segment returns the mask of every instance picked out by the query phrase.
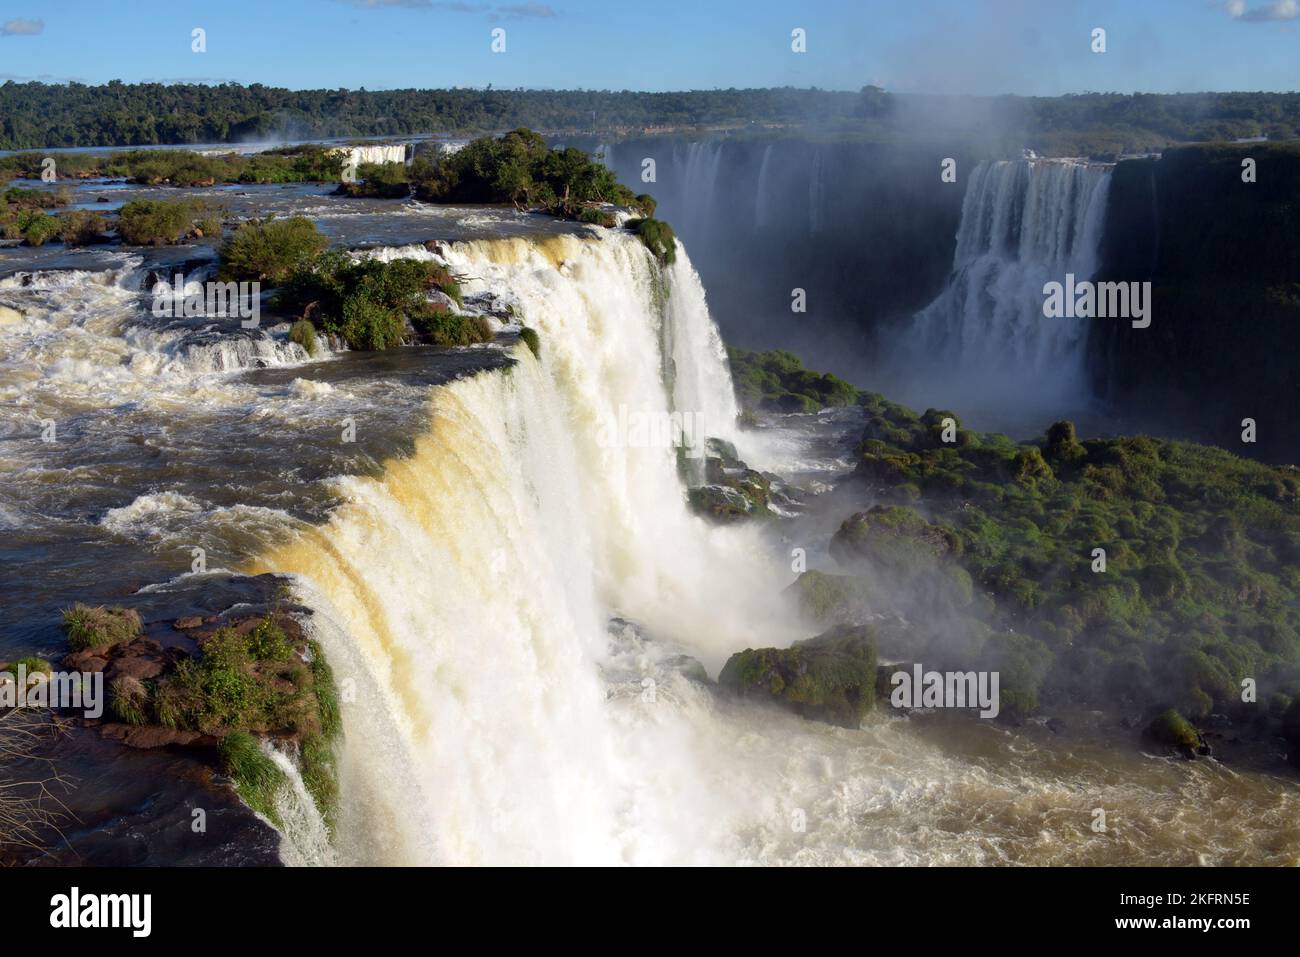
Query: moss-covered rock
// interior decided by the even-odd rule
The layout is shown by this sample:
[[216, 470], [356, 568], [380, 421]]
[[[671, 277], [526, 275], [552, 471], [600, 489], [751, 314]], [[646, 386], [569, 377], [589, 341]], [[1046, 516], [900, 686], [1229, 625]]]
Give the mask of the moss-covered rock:
[[776, 703], [806, 718], [853, 729], [874, 707], [877, 664], [874, 637], [868, 628], [859, 626], [837, 626], [813, 638], [795, 643], [788, 649], [747, 649], [730, 657], [719, 676], [719, 686], [744, 698]]
[[717, 522], [725, 524], [753, 516], [756, 511], [755, 504], [741, 491], [728, 485], [713, 484], [692, 487], [688, 491], [688, 502], [693, 511], [702, 516]]
[[960, 541], [951, 529], [929, 523], [914, 509], [904, 506], [874, 506], [865, 512], [857, 513], [845, 520], [831, 541], [831, 553], [840, 563], [851, 567], [864, 562], [874, 570], [902, 578], [910, 578], [936, 567], [937, 563], [960, 552]]
[[816, 570], [811, 570], [801, 574], [797, 580], [785, 590], [808, 621], [823, 627], [835, 624], [851, 624], [863, 622], [871, 611], [869, 594], [873, 587], [868, 579], [858, 576], [833, 574]]
[[1208, 749], [1201, 735], [1191, 723], [1176, 710], [1171, 708], [1160, 713], [1148, 724], [1143, 733], [1144, 738], [1151, 743], [1174, 750], [1189, 758], [1195, 758], [1198, 753], [1208, 753]]

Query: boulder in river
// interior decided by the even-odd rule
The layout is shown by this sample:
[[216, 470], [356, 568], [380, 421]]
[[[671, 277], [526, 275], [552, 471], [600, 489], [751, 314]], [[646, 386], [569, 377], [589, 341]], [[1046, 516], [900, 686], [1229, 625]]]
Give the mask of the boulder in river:
[[719, 674], [719, 686], [743, 698], [770, 701], [809, 719], [854, 729], [874, 706], [877, 676], [877, 656], [874, 637], [869, 628], [858, 626], [837, 626], [813, 638], [797, 642], [787, 649], [747, 649], [731, 656]]
[[1171, 708], [1160, 713], [1148, 724], [1143, 733], [1143, 737], [1149, 742], [1176, 751], [1188, 760], [1194, 760], [1198, 754], [1207, 755], [1211, 752], [1200, 732], [1184, 717], [1176, 710]]

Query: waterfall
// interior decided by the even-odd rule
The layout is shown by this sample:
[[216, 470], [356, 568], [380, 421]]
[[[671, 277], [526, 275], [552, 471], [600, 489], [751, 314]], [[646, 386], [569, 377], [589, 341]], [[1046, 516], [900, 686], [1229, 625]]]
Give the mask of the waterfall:
[[941, 294], [915, 317], [902, 345], [911, 369], [911, 384], [900, 386], [905, 398], [931, 405], [937, 402], [1000, 415], [1023, 404], [1027, 393], [1041, 410], [1079, 401], [1084, 394], [1085, 345], [1091, 319], [1046, 319], [1043, 314], [1043, 285], [1050, 281], [1064, 282], [1068, 272], [1080, 280], [1090, 279], [1096, 270], [1111, 168], [1076, 161], [1036, 160], [981, 163], [972, 172], [965, 192], [951, 277]]
[[[692, 732], [681, 708], [646, 709], [610, 678], [623, 667], [606, 627], [612, 615], [637, 621], [661, 648], [693, 653], [715, 674], [728, 654], [742, 647], [787, 643], [800, 632], [777, 602], [784, 569], [769, 565], [756, 529], [712, 527], [686, 510], [674, 447], [608, 439], [606, 426], [620, 415], [668, 416], [689, 401], [710, 425], [730, 428], [735, 408], [723, 355], [684, 249], [676, 266], [662, 272], [634, 237], [612, 232], [596, 237], [515, 238], [453, 243], [447, 255], [469, 293], [509, 289], [523, 321], [540, 332], [540, 359], [520, 344], [510, 370], [474, 376], [432, 389], [425, 426], [410, 457], [388, 462], [382, 477], [343, 479], [345, 502], [324, 526], [308, 529], [263, 556], [256, 568], [301, 575], [324, 626], [322, 642], [344, 687], [339, 846], [343, 860], [373, 863], [662, 863], [715, 853], [699, 834], [721, 821], [708, 810], [724, 797], [733, 808], [743, 804], [681, 745]], [[661, 674], [664, 697], [705, 709], [685, 680]], [[672, 769], [655, 766], [671, 754]]]
[[274, 800], [281, 836], [280, 854], [285, 863], [291, 866], [321, 866], [335, 863], [335, 857], [330, 841], [328, 829], [303, 779], [294, 759], [268, 742], [264, 742], [261, 749], [284, 776], [285, 783], [275, 794]]
[[409, 161], [411, 150], [410, 144], [398, 143], [396, 144], [376, 144], [346, 147], [341, 148], [335, 152], [348, 157], [347, 165], [354, 167], [363, 163], [381, 164], [399, 162], [404, 163]]

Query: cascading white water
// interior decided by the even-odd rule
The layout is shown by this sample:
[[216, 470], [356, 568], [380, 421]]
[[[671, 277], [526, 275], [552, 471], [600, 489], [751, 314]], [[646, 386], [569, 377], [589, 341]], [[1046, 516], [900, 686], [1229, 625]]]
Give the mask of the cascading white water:
[[1077, 399], [1083, 390], [1084, 352], [1090, 319], [1045, 319], [1043, 285], [1050, 281], [1064, 282], [1068, 272], [1080, 280], [1090, 279], [1096, 269], [1111, 168], [1071, 160], [981, 162], [972, 172], [965, 193], [951, 278], [940, 296], [916, 316], [904, 348], [915, 367], [931, 370], [916, 377], [931, 391], [928, 401], [995, 406], [1031, 391], [1039, 408]]
[[[684, 249], [678, 265], [661, 275], [637, 239], [609, 232], [600, 238], [509, 239], [453, 244], [447, 255], [454, 270], [467, 274], [466, 291], [509, 289], [542, 342], [540, 362], [521, 344], [510, 372], [477, 375], [433, 390], [429, 428], [408, 460], [390, 462], [382, 479], [345, 479], [346, 502], [325, 525], [264, 556], [258, 568], [302, 574], [319, 591], [324, 617], [337, 621], [350, 646], [337, 661], [338, 638], [324, 642], [343, 679], [361, 668], [368, 700], [344, 705], [343, 791], [365, 796], [345, 803], [340, 822], [344, 856], [355, 861], [598, 862], [682, 860], [692, 824], [674, 824], [676, 791], [708, 776], [684, 765], [659, 781], [633, 736], [669, 733], [620, 721], [599, 669], [611, 667], [606, 622], [615, 614], [638, 621], [666, 651], [686, 649], [713, 671], [737, 648], [787, 643], [800, 634], [776, 598], [787, 576], [766, 562], [754, 529], [717, 529], [688, 513], [672, 446], [644, 445], [608, 427], [621, 416], [669, 416], [675, 402], [694, 402], [705, 421], [729, 430], [736, 410], [724, 359]], [[676, 368], [675, 399], [664, 386], [662, 344], [668, 340]]]
[[281, 857], [289, 866], [323, 866], [335, 863], [336, 859], [326, 824], [309, 791], [293, 758], [268, 742], [263, 742], [262, 751], [284, 776], [284, 783], [274, 795], [275, 812], [278, 818], [281, 835]]
[[[167, 319], [140, 314], [141, 302], [148, 303], [148, 294], [138, 291], [144, 278], [139, 255], [112, 254], [115, 267], [101, 271], [59, 270], [17, 273], [0, 281], [0, 303], [19, 318], [0, 324], [0, 368], [18, 369], [20, 376], [0, 387], [0, 400], [9, 399], [28, 405], [46, 395], [53, 399], [65, 399], [77, 392], [111, 401], [177, 392], [193, 397], [198, 380], [212, 373], [225, 373], [259, 367], [294, 365], [310, 360], [305, 350], [287, 338], [287, 327], [242, 329], [237, 318], [209, 317]], [[239, 389], [236, 383], [213, 380], [205, 385], [215, 389]], [[323, 341], [319, 344], [322, 356], [329, 351]]]

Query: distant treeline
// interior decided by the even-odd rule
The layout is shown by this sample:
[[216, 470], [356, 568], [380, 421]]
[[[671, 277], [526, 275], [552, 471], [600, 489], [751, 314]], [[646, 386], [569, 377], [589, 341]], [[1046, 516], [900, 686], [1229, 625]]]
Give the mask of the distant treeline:
[[707, 90], [668, 93], [467, 89], [370, 91], [328, 90], [293, 91], [259, 85], [127, 84], [115, 80], [101, 86], [6, 82], [0, 86], [0, 149], [242, 142], [263, 139], [401, 136], [425, 133], [476, 133], [524, 126], [554, 132], [641, 130], [650, 127], [692, 128], [776, 124], [886, 140], [926, 133], [961, 134], [1005, 144], [1015, 142], [1052, 154], [1096, 154], [1156, 150], [1172, 143], [1267, 137], [1274, 140], [1300, 138], [1300, 93], [1088, 94], [1057, 97], [939, 97], [888, 93], [872, 85], [855, 92], [787, 88]]

